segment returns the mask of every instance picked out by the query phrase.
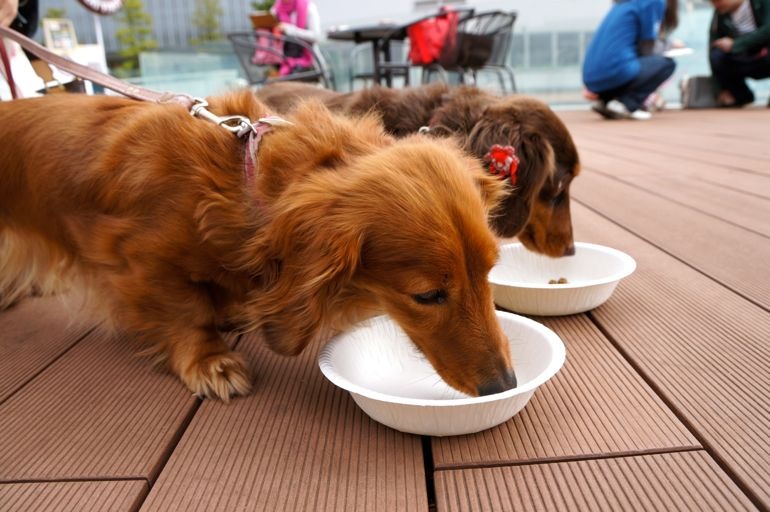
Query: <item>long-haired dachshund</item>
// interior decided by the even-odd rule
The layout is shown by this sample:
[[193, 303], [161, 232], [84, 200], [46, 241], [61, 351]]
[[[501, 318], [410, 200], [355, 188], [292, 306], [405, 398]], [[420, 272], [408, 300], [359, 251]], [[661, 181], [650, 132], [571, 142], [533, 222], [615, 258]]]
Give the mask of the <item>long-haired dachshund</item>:
[[569, 190], [571, 182], [580, 170], [578, 152], [571, 136], [564, 124], [545, 103], [529, 97], [518, 95], [500, 97], [475, 87], [464, 86], [451, 88], [442, 82], [419, 87], [396, 89], [377, 87], [345, 94], [322, 89], [309, 84], [286, 82], [268, 85], [256, 93], [260, 99], [279, 112], [287, 112], [302, 100], [311, 97], [318, 98], [333, 110], [354, 114], [377, 112], [389, 133], [399, 137], [418, 132], [424, 126], [429, 134], [444, 137], [456, 137], [464, 149], [482, 160], [494, 145], [513, 146], [520, 162], [514, 179], [508, 180], [510, 192], [490, 218], [493, 229], [501, 237], [517, 237], [531, 250], [557, 257], [575, 253], [570, 209]]
[[[374, 115], [353, 119], [331, 114], [321, 103], [306, 103], [287, 118], [293, 125], [272, 128], [254, 149], [216, 124], [194, 118], [180, 105], [143, 103], [121, 98], [55, 95], [0, 104], [0, 309], [32, 291], [47, 293], [66, 285], [87, 288], [115, 327], [133, 333], [195, 393], [226, 400], [251, 388], [246, 363], [221, 338], [217, 326], [236, 324], [260, 331], [270, 348], [290, 356], [361, 319], [383, 312], [395, 319], [449, 384], [471, 395], [499, 392], [516, 385], [508, 345], [496, 319], [487, 275], [497, 258], [496, 240], [485, 219], [504, 193], [502, 186], [453, 143], [419, 136], [397, 140], [386, 134]], [[267, 110], [249, 91], [210, 99], [212, 112], [221, 116], [235, 114], [258, 120]]]

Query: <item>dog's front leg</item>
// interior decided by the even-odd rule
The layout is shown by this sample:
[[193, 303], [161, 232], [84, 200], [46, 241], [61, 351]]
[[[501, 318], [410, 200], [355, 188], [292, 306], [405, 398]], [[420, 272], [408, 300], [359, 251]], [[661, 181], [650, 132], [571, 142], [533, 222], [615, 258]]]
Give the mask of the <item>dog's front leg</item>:
[[204, 329], [198, 328], [180, 332], [178, 336], [173, 336], [167, 342], [168, 365], [173, 372], [177, 374], [187, 387], [197, 395], [203, 397], [218, 398], [227, 403], [231, 396], [248, 394], [251, 388], [251, 381], [242, 355], [230, 349], [218, 333], [213, 329]]
[[190, 390], [198, 396], [216, 398], [227, 402], [231, 396], [248, 394], [251, 387], [251, 380], [243, 357], [229, 347], [216, 329], [216, 318], [210, 295], [206, 287], [175, 276], [173, 270], [150, 272], [145, 269], [113, 276], [111, 290], [118, 292], [113, 310], [117, 324], [131, 332], [137, 333], [148, 346], [145, 353], [156, 355], [158, 359], [166, 362], [170, 370], [175, 373]]

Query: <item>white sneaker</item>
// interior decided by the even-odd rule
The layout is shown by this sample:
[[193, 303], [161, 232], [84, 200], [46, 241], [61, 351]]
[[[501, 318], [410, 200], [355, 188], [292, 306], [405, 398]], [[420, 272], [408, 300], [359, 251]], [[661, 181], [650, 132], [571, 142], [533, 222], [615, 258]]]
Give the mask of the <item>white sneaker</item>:
[[617, 100], [611, 100], [606, 105], [606, 110], [611, 114], [613, 118], [618, 119], [648, 120], [653, 116], [650, 113], [642, 110], [636, 110], [631, 113], [624, 104]]
[[641, 109], [637, 109], [639, 110], [634, 111], [629, 114], [629, 118], [634, 120], [645, 121], [651, 119], [652, 115], [650, 112]]

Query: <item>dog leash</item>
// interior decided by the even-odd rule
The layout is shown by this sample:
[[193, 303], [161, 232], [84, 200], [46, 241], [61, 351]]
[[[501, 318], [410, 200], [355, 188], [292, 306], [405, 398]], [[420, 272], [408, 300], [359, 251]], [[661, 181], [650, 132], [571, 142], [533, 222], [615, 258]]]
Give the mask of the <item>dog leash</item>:
[[10, 89], [12, 99], [17, 99], [18, 96], [16, 86], [11, 67], [10, 63], [10, 59], [7, 52], [4, 41], [0, 37], [0, 58], [2, 62], [4, 73]]
[[224, 116], [217, 116], [207, 109], [209, 105], [205, 99], [199, 98], [184, 94], [166, 92], [162, 93], [134, 85], [56, 54], [33, 40], [11, 29], [0, 26], [0, 35], [16, 42], [28, 51], [44, 61], [79, 78], [90, 81], [127, 97], [137, 100], [155, 103], [178, 103], [185, 107], [191, 115], [215, 123], [241, 138], [249, 134], [250, 138], [249, 146], [255, 147], [261, 138], [271, 127], [291, 125], [292, 123], [276, 116], [269, 115], [254, 122], [244, 116], [238, 115]]

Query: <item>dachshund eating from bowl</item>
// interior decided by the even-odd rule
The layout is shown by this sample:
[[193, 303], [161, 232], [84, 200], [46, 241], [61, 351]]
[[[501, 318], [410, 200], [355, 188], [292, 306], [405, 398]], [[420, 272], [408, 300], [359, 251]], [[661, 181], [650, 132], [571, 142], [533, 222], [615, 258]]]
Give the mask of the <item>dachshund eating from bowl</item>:
[[[387, 313], [400, 325], [447, 383], [470, 395], [496, 393], [516, 386], [509, 345], [497, 322], [487, 275], [497, 258], [498, 245], [485, 219], [504, 195], [503, 185], [449, 140], [413, 136], [396, 140], [385, 132], [376, 116], [349, 117], [332, 114], [319, 102], [308, 102], [248, 143], [214, 123], [192, 117], [180, 104], [140, 102], [109, 96], [54, 95], [0, 104], [0, 310], [31, 293], [53, 293], [64, 287], [89, 290], [88, 311], [100, 309], [115, 328], [132, 334], [196, 394], [226, 400], [250, 392], [249, 364], [224, 342], [217, 327], [231, 325], [259, 332], [271, 349], [294, 356], [308, 346], [375, 314]], [[242, 115], [256, 121], [268, 111], [249, 91], [209, 99], [211, 112], [219, 116]]]
[[380, 115], [387, 130], [398, 138], [421, 131], [435, 136], [457, 138], [464, 149], [486, 163], [495, 145], [513, 148], [519, 163], [515, 172], [503, 176], [510, 192], [491, 215], [490, 224], [500, 237], [517, 237], [530, 250], [554, 257], [575, 254], [568, 188], [580, 169], [578, 153], [570, 133], [556, 114], [543, 102], [523, 95], [497, 96], [476, 87], [464, 86], [452, 87], [440, 82], [418, 87], [395, 89], [376, 86], [368, 89], [343, 94], [296, 82], [283, 82], [268, 85], [257, 92], [258, 97], [278, 112], [287, 112], [304, 99], [312, 97], [322, 101], [333, 110], [353, 114], [375, 112]]

